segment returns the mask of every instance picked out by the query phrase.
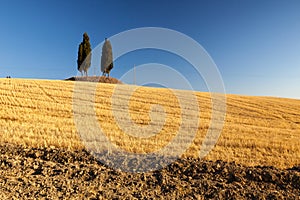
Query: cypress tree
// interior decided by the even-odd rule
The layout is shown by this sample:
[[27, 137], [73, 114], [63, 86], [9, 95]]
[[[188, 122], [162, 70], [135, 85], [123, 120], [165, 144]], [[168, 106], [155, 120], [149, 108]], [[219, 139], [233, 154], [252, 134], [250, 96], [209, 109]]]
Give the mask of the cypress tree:
[[89, 37], [87, 33], [85, 32], [83, 35], [83, 40], [80, 44], [78, 50], [77, 68], [81, 73], [83, 76], [83, 71], [87, 77], [87, 72], [91, 65], [91, 46], [89, 41]]
[[111, 70], [113, 67], [113, 62], [112, 47], [110, 41], [106, 38], [105, 37], [105, 41], [102, 48], [101, 65], [101, 70], [103, 73], [103, 75], [107, 74], [109, 78], [109, 74]]

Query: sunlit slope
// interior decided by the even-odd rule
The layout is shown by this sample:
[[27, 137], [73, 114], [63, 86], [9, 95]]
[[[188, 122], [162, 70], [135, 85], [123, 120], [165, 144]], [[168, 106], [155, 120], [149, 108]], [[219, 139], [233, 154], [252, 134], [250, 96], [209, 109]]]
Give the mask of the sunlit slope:
[[[206, 158], [213, 160], [235, 161], [242, 164], [251, 165], [272, 165], [283, 168], [290, 167], [300, 163], [300, 100], [274, 98], [268, 97], [254, 97], [227, 95], [227, 109], [225, 125], [216, 146]], [[79, 149], [84, 148], [75, 126], [72, 105], [73, 100], [74, 82], [62, 81], [32, 80], [20, 79], [0, 79], [0, 142], [6, 142], [32, 146], [56, 146], [71, 149]], [[95, 108], [98, 120], [111, 142], [127, 151], [145, 153], [156, 151], [168, 144], [175, 136], [180, 126], [180, 108], [178, 100], [170, 90], [141, 87], [131, 96], [129, 104], [129, 113], [134, 122], [142, 126], [148, 126], [151, 122], [149, 114], [152, 105], [157, 104], [162, 105], [166, 113], [166, 120], [158, 133], [148, 138], [137, 138], [122, 131], [118, 125], [112, 112], [111, 99], [115, 85], [109, 84], [98, 84], [95, 99]], [[196, 137], [184, 156], [198, 156], [203, 139], [208, 129], [211, 116], [211, 101], [209, 93], [197, 93], [201, 118]], [[94, 87], [96, 83], [83, 83], [87, 87]], [[126, 107], [120, 106], [120, 111], [127, 112]], [[124, 91], [131, 86], [123, 85]]]

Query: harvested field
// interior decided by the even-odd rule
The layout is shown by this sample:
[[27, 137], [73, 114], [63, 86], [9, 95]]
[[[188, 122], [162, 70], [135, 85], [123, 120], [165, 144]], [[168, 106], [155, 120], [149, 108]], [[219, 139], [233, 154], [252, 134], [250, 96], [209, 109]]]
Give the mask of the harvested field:
[[[268, 165], [280, 168], [288, 168], [300, 164], [300, 100], [265, 97], [254, 97], [231, 95], [227, 95], [227, 109], [225, 125], [216, 146], [205, 159], [231, 161], [250, 166], [261, 165]], [[74, 122], [72, 106], [72, 100], [75, 82], [61, 81], [14, 79], [0, 79], [0, 125], [1, 143], [5, 142], [33, 147], [48, 147], [53, 146], [73, 150], [79, 150], [85, 148], [79, 137]], [[123, 132], [118, 128], [111, 110], [111, 98], [115, 85], [101, 83], [97, 85], [95, 109], [99, 122], [112, 142], [124, 149], [131, 152], [148, 153], [156, 150], [167, 144], [171, 140], [179, 126], [180, 120], [179, 116], [180, 112], [177, 100], [170, 90], [141, 87], [132, 95], [129, 107], [132, 120], [141, 125], [150, 124], [149, 111], [151, 103], [163, 105], [167, 114], [165, 123], [161, 132], [148, 139], [135, 138]], [[211, 111], [210, 94], [197, 92], [196, 94], [199, 102], [201, 122], [193, 143], [183, 157], [198, 157], [202, 142], [209, 126]], [[131, 86], [123, 85], [124, 89]], [[81, 83], [85, 84], [96, 84], [94, 83]]]
[[[193, 142], [179, 160], [160, 170], [142, 173], [127, 173], [113, 169], [98, 161], [87, 152], [75, 126], [73, 110], [73, 95], [75, 84], [79, 83], [79, 89], [96, 87], [95, 106], [96, 118], [112, 143], [128, 152], [145, 154], [153, 152], [165, 146], [173, 138], [180, 125], [180, 107], [174, 94], [169, 89], [140, 87], [133, 94], [128, 105], [129, 109], [129, 114], [133, 121], [141, 126], [151, 124], [151, 104], [157, 104], [162, 105], [166, 113], [166, 120], [159, 133], [147, 138], [138, 138], [125, 133], [119, 128], [112, 111], [112, 98], [116, 84], [83, 82], [15, 79], [0, 79], [0, 152], [0, 199], [51, 198], [55, 197], [69, 199], [110, 199], [122, 196], [126, 199], [156, 198], [177, 199], [187, 198], [210, 199], [298, 199], [300, 194], [300, 100], [268, 97], [255, 97], [232, 95], [227, 95], [227, 109], [224, 127], [214, 149], [202, 161], [198, 158], [202, 143], [209, 126], [211, 115], [211, 96], [207, 93], [195, 92], [199, 105], [201, 122]], [[120, 85], [125, 94], [134, 86]], [[121, 156], [115, 155], [113, 159], [127, 161]], [[120, 111], [126, 113], [127, 109], [120, 104]], [[183, 94], [191, 93], [187, 91], [179, 91]], [[83, 101], [89, 100], [82, 96]]]

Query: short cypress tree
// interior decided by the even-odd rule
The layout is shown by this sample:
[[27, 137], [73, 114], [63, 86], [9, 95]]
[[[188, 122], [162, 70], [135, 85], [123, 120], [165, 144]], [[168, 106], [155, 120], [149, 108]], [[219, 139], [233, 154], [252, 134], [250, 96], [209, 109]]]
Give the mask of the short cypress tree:
[[83, 35], [83, 40], [80, 44], [78, 50], [77, 68], [81, 73], [83, 76], [83, 71], [87, 77], [87, 72], [91, 65], [91, 46], [89, 41], [89, 37], [87, 33], [85, 32]]
[[112, 47], [110, 41], [106, 38], [105, 37], [105, 41], [102, 48], [101, 65], [101, 70], [103, 73], [103, 75], [107, 74], [109, 78], [109, 74], [111, 70], [113, 67], [113, 62]]

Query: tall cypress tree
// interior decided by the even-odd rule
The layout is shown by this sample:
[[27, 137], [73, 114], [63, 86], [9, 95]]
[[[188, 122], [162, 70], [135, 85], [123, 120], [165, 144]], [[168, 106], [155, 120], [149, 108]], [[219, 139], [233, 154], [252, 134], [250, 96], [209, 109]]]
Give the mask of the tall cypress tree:
[[87, 72], [91, 65], [91, 46], [89, 41], [89, 37], [87, 33], [85, 32], [83, 35], [83, 40], [80, 44], [78, 50], [77, 68], [81, 73], [83, 76], [83, 71], [87, 77]]
[[105, 37], [105, 41], [102, 48], [101, 65], [101, 70], [103, 73], [103, 75], [107, 74], [109, 78], [109, 74], [111, 70], [113, 67], [113, 62], [112, 47], [110, 41], [106, 38]]

